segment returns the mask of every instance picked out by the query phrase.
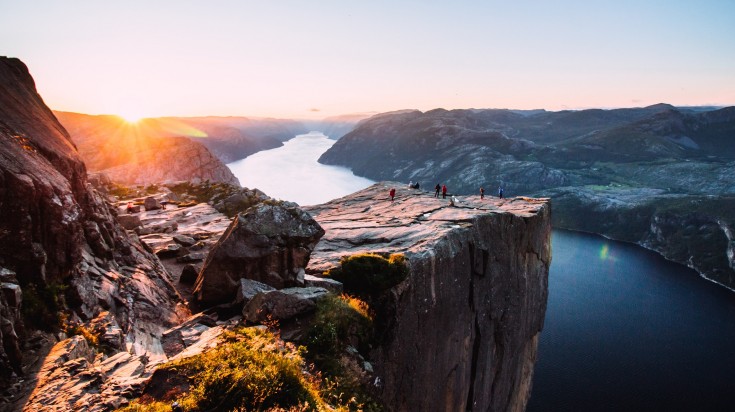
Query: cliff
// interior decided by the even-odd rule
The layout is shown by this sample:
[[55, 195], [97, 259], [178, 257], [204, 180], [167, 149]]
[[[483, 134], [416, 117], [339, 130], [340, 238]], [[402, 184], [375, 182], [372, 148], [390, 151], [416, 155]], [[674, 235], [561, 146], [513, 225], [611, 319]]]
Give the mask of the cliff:
[[[307, 209], [327, 232], [312, 254], [306, 273], [318, 274], [336, 267], [343, 256], [368, 252], [405, 254], [409, 267], [408, 278], [392, 289], [378, 311], [384, 339], [367, 357], [375, 364], [375, 389], [390, 410], [468, 410], [519, 411], [524, 409], [530, 392], [537, 345], [546, 309], [548, 270], [550, 262], [550, 209], [547, 201], [522, 198], [504, 200], [463, 196], [453, 208], [447, 200], [435, 199], [432, 193], [410, 189], [398, 183], [378, 183], [360, 192]], [[391, 186], [398, 189], [396, 200], [392, 203], [387, 194]]]
[[[115, 210], [89, 185], [85, 166], [69, 136], [37, 93], [34, 82], [25, 65], [18, 59], [1, 57], [0, 62], [0, 207], [0, 268], [3, 296], [0, 300], [0, 338], [3, 344], [0, 350], [1, 388], [13, 373], [21, 375], [31, 370], [22, 370], [23, 357], [43, 356], [43, 348], [35, 347], [25, 350], [24, 341], [34, 329], [57, 332], [96, 320], [106, 324], [105, 341], [110, 350], [146, 351], [150, 337], [179, 322], [186, 313], [178, 304], [181, 300], [161, 263], [118, 224]], [[30, 378], [22, 388], [32, 389], [35, 382]]]
[[182, 136], [187, 130], [179, 130], [182, 134], [178, 136], [167, 136], [158, 129], [143, 122], [132, 124], [116, 116], [103, 115], [95, 116], [64, 112], [56, 112], [61, 122], [78, 148], [80, 155], [91, 172], [102, 172], [115, 182], [128, 185], [146, 185], [170, 181], [192, 181], [196, 182], [208, 180], [239, 185], [239, 182], [229, 169], [202, 144]]
[[[477, 193], [481, 186], [491, 195], [502, 185], [506, 194], [555, 198], [553, 224], [557, 227], [591, 232], [644, 245], [677, 262], [693, 267], [704, 277], [730, 288], [735, 288], [735, 261], [731, 252], [731, 228], [735, 226], [735, 219], [729, 211], [735, 195], [733, 176], [735, 172], [735, 107], [697, 111], [660, 104], [643, 108], [549, 112], [523, 112], [507, 110], [457, 110], [407, 111], [377, 115], [365, 120], [322, 155], [319, 162], [350, 167], [356, 174], [379, 180], [419, 181], [425, 187], [440, 183], [447, 185], [450, 193], [466, 194]], [[674, 222], [690, 228], [676, 231]], [[697, 230], [697, 222], [704, 222], [705, 229]], [[669, 222], [660, 230], [660, 222]]]

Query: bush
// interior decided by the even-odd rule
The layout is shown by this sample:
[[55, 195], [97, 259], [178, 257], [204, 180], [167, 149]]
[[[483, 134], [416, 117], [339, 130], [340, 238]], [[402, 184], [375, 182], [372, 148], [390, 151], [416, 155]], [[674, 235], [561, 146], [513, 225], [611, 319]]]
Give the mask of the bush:
[[372, 337], [372, 320], [366, 303], [356, 298], [345, 295], [340, 296], [331, 296], [318, 302], [315, 318], [307, 334], [306, 344], [310, 354], [317, 355], [327, 354], [334, 355], [342, 352], [346, 345], [365, 349]]
[[408, 268], [403, 254], [391, 254], [387, 258], [379, 254], [367, 253], [365, 254], [358, 254], [342, 258], [340, 262], [341, 267], [330, 271], [327, 274], [336, 280], [342, 282], [346, 291], [360, 296], [373, 295], [388, 289], [403, 281], [408, 276]]

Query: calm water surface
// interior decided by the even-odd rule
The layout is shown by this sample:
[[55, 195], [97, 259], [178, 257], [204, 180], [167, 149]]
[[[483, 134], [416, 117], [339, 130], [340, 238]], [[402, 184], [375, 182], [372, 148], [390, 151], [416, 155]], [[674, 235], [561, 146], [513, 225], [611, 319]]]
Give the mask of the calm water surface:
[[360, 190], [374, 183], [368, 179], [355, 176], [350, 169], [338, 166], [322, 165], [317, 162], [319, 156], [336, 142], [319, 132], [312, 132], [296, 137], [284, 143], [282, 147], [256, 153], [242, 160], [227, 164], [243, 186], [251, 188], [258, 188], [271, 197], [295, 202], [301, 205], [319, 204]]
[[701, 279], [691, 270], [634, 245], [612, 241], [593, 235], [557, 230], [553, 233], [553, 260], [550, 272], [548, 309], [540, 343], [531, 399], [527, 410], [532, 412], [549, 411], [735, 411], [735, 293]]

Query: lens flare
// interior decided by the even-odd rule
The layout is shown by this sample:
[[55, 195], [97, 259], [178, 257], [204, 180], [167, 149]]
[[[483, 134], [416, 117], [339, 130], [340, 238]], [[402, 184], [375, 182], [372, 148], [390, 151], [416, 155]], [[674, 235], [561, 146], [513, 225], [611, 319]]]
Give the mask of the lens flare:
[[607, 244], [603, 244], [601, 248], [599, 253], [601, 261], [602, 260], [607, 260], [608, 258], [609, 249]]

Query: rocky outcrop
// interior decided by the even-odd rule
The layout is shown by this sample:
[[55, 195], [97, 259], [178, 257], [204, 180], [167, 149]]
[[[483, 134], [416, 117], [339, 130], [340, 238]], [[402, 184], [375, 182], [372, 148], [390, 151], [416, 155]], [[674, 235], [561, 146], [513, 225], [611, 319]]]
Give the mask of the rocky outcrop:
[[[22, 292], [25, 311], [29, 314], [22, 329], [13, 331], [22, 339], [28, 330], [37, 328], [55, 330], [65, 326], [88, 324], [104, 311], [109, 312], [124, 335], [122, 347], [111, 348], [155, 357], [155, 336], [181, 320], [188, 313], [179, 304], [181, 300], [160, 262], [118, 224], [115, 217], [117, 212], [87, 181], [86, 169], [69, 136], [36, 92], [34, 82], [25, 65], [17, 59], [0, 58], [0, 190], [0, 265], [16, 274], [17, 284]], [[7, 372], [19, 361], [12, 348], [0, 350], [0, 369]], [[12, 314], [7, 318], [4, 310], [0, 323], [18, 325]], [[36, 391], [47, 391], [51, 389], [38, 385]]]
[[314, 250], [307, 272], [317, 275], [336, 267], [343, 255], [360, 253], [404, 253], [410, 269], [406, 280], [392, 288], [376, 316], [383, 330], [381, 343], [368, 354], [375, 371], [374, 388], [391, 410], [444, 410], [523, 411], [529, 396], [538, 340], [546, 309], [548, 268], [550, 263], [550, 208], [547, 200], [520, 198], [502, 200], [476, 197], [459, 197], [454, 206], [421, 190], [399, 189], [394, 203], [388, 197], [389, 187], [403, 187], [394, 183], [379, 183], [358, 193], [307, 209], [327, 232]]
[[246, 278], [256, 280], [277, 288], [293, 286], [303, 286], [304, 269], [309, 260], [309, 256], [319, 238], [324, 234], [323, 229], [306, 213], [294, 204], [268, 204], [262, 203], [238, 215], [207, 257], [196, 283], [194, 294], [198, 302], [205, 306], [232, 302], [241, 278]]

